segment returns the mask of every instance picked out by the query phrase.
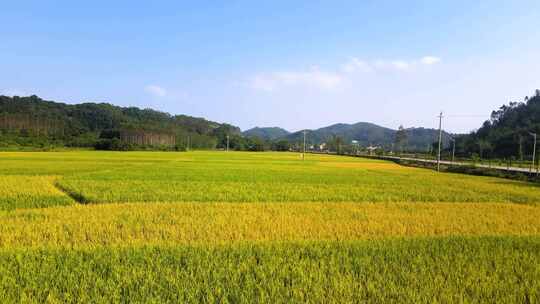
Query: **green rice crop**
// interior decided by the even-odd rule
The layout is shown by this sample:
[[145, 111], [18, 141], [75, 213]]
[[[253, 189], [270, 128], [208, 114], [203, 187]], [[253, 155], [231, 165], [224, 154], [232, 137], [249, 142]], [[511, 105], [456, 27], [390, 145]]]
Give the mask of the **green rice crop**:
[[195, 160], [165, 162], [143, 166], [66, 177], [59, 182], [66, 190], [80, 194], [86, 203], [137, 202], [177, 202], [181, 201], [218, 202], [379, 202], [504, 202], [529, 203], [538, 201], [540, 197], [540, 188], [518, 182], [510, 182], [505, 180], [454, 174], [438, 174], [432, 171], [413, 168], [404, 168], [395, 164], [378, 161], [330, 156], [310, 155], [308, 161], [302, 162], [297, 159], [289, 159], [296, 155], [286, 154], [283, 159], [251, 154], [227, 157], [222, 154], [194, 154]]
[[429, 170], [403, 167], [383, 161], [323, 155], [309, 155], [304, 162], [295, 153], [245, 153], [201, 152], [179, 153], [149, 152], [105, 152], [79, 151], [74, 152], [40, 153], [0, 153], [0, 175], [54, 175], [59, 177], [55, 182], [58, 187], [85, 203], [156, 202], [340, 202], [497, 202], [532, 203], [540, 201], [540, 187], [527, 183], [494, 178], [471, 176], [459, 174], [439, 174]]
[[540, 300], [540, 238], [485, 238], [456, 238], [354, 242], [315, 242], [264, 244], [248, 244], [232, 246], [160, 247], [103, 248], [82, 250], [16, 250], [0, 251], [0, 297], [5, 302], [88, 302], [111, 303], [125, 302], [216, 303], [289, 303], [293, 302], [334, 303], [368, 302], [373, 303], [397, 302], [402, 303], [447, 303], [460, 302], [483, 303], [534, 303]]

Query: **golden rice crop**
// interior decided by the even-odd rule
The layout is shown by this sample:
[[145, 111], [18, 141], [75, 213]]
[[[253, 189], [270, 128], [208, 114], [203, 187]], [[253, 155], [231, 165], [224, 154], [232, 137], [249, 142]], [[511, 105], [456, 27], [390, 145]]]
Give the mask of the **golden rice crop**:
[[53, 176], [38, 176], [0, 175], [0, 210], [10, 210], [20, 208], [36, 208], [53, 206], [58, 205], [69, 205], [75, 202], [55, 187], [54, 183], [57, 177]]
[[298, 203], [292, 204], [276, 203], [262, 204], [208, 203], [156, 204], [120, 204], [62, 207], [34, 210], [22, 210], [0, 213], [0, 248], [42, 247], [79, 247], [178, 244], [224, 244], [250, 241], [261, 242], [336, 240], [336, 241], [406, 237], [421, 237], [507, 235], [523, 236], [540, 234], [540, 206], [485, 203], [481, 204], [422, 203], [410, 204], [403, 203], [377, 204], [333, 203]]

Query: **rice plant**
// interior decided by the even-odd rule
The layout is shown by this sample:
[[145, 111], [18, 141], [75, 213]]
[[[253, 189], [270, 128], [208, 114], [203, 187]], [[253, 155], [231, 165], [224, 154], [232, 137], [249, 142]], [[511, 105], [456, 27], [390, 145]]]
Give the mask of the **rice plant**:
[[295, 153], [256, 153], [192, 152], [186, 153], [69, 151], [50, 153], [0, 153], [0, 299], [5, 303], [140, 302], [210, 303], [297, 302], [333, 303], [354, 302], [417, 302], [532, 303], [540, 301], [540, 187], [534, 184], [493, 178], [434, 172], [426, 169], [410, 168], [383, 161], [325, 155], [309, 155], [304, 162]]

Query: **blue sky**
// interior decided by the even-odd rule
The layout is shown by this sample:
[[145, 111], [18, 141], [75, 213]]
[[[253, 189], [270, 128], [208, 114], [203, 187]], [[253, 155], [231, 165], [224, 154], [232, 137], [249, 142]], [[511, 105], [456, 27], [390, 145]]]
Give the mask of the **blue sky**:
[[256, 126], [280, 126], [290, 130], [319, 127], [339, 122], [349, 123], [367, 121], [394, 128], [400, 125], [437, 127], [436, 115], [442, 110], [447, 114], [445, 129], [455, 132], [466, 132], [478, 127], [494, 109], [511, 100], [521, 100], [540, 86], [540, 1], [352, 1], [130, 1], [5, 1], [0, 4], [0, 94], [13, 95], [35, 94], [47, 99], [72, 103], [91, 101], [152, 108], [176, 114], [187, 114], [236, 125], [244, 129]]

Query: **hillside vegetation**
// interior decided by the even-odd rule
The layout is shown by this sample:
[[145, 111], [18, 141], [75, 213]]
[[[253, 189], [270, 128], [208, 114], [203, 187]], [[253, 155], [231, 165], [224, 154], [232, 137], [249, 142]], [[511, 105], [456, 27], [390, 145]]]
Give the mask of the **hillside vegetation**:
[[540, 141], [540, 90], [536, 90], [535, 95], [531, 97], [525, 97], [523, 102], [511, 102], [507, 105], [503, 105], [497, 110], [492, 112], [490, 120], [484, 122], [481, 128], [476, 131], [462, 137], [458, 141], [458, 152], [468, 155], [475, 154], [481, 157], [497, 157], [502, 158], [531, 159], [533, 148], [533, 136], [529, 133], [536, 133], [537, 137]]
[[[292, 133], [278, 127], [266, 128], [254, 128], [243, 132], [237, 127], [224, 123], [219, 123], [184, 115], [174, 115], [149, 109], [141, 109], [134, 107], [120, 107], [105, 103], [85, 103], [72, 105], [43, 100], [36, 96], [24, 97], [12, 97], [0, 96], [0, 149], [23, 147], [46, 149], [53, 147], [91, 147], [107, 150], [138, 150], [151, 149], [176, 150], [199, 149], [227, 149], [227, 136], [230, 150], [253, 151], [273, 150], [278, 151], [301, 150], [303, 146], [304, 130]], [[443, 131], [443, 148], [447, 149], [446, 154], [451, 154], [450, 137], [456, 138], [456, 156], [465, 157], [531, 159], [533, 150], [533, 133], [540, 134], [540, 90], [534, 96], [525, 98], [524, 102], [512, 102], [491, 113], [491, 119], [485, 122], [478, 130], [466, 135], [452, 135]], [[337, 124], [313, 130], [306, 130], [306, 140], [309, 149], [346, 153], [354, 153], [356, 149], [371, 146], [380, 146], [379, 151], [408, 152], [435, 152], [438, 139], [438, 130], [426, 128], [400, 128], [396, 130], [365, 122], [352, 124]]]
[[149, 109], [141, 109], [134, 107], [120, 107], [105, 103], [85, 103], [72, 105], [43, 100], [36, 96], [22, 97], [14, 97], [0, 96], [0, 147], [20, 146], [39, 147], [61, 146], [76, 147], [96, 147], [106, 149], [127, 150], [135, 148], [156, 148], [175, 149], [198, 148], [212, 149], [225, 139], [225, 134], [240, 134], [240, 129], [231, 125], [217, 123], [201, 118], [197, 118], [184, 115], [174, 115]]
[[[265, 150], [288, 151], [291, 147], [296, 149], [303, 140], [303, 132], [291, 133], [279, 127], [265, 128], [254, 128], [243, 132], [237, 127], [224, 123], [219, 123], [184, 115], [174, 115], [149, 109], [141, 109], [134, 107], [120, 107], [105, 103], [66, 104], [43, 100], [36, 96], [22, 97], [14, 97], [0, 96], [0, 149], [23, 147], [46, 149], [56, 147], [90, 147], [107, 150], [131, 150], [152, 149], [175, 150], [198, 149], [225, 149], [227, 145], [227, 136], [229, 136], [229, 148], [233, 150], [242, 150], [261, 151]], [[360, 146], [375, 145], [390, 149], [395, 140], [397, 130], [381, 127], [374, 124], [361, 122], [354, 124], [338, 124], [306, 132], [308, 145], [318, 145], [325, 143], [332, 152], [342, 147], [350, 147], [353, 140]], [[409, 128], [406, 145], [408, 150], [424, 151], [436, 140], [437, 131], [432, 129]]]

